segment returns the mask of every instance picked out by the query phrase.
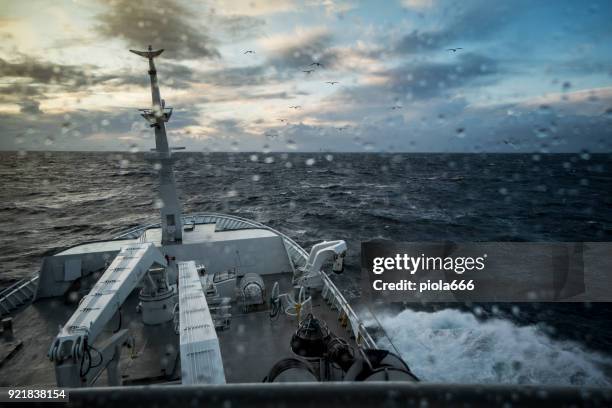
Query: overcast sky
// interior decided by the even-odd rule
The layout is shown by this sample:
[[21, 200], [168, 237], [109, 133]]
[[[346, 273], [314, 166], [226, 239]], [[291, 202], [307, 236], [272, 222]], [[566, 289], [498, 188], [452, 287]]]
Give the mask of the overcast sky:
[[170, 144], [198, 151], [356, 151], [517, 152], [612, 152], [612, 3], [608, 1], [560, 1], [418, 0], [355, 2], [337, 0], [140, 1], [134, 0], [94, 1], [1, 0], [0, 9], [0, 150], [148, 150], [154, 146], [153, 133], [136, 110], [150, 106], [146, 60], [128, 52], [129, 48], [145, 49], [149, 44], [166, 50], [157, 60], [162, 96], [175, 111], [168, 127]]

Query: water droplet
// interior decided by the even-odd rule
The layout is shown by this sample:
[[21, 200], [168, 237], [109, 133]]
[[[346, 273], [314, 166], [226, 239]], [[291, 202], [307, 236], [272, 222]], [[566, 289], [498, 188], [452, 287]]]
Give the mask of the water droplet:
[[140, 150], [139, 149], [138, 145], [134, 144], [131, 144], [130, 147], [130, 152], [132, 153], [136, 153]]
[[155, 199], [153, 206], [155, 209], [160, 209], [164, 207], [164, 201], [159, 198]]
[[462, 138], [464, 138], [466, 136], [465, 132], [465, 128], [461, 127], [459, 128], [457, 128], [456, 131], [457, 137]]
[[294, 140], [289, 139], [288, 141], [287, 139], [286, 146], [287, 148], [292, 150], [296, 150], [297, 149], [297, 145]]
[[541, 127], [535, 129], [534, 132], [537, 137], [541, 139], [548, 137], [548, 129], [543, 127]]
[[273, 157], [271, 156], [267, 157], [266, 157], [264, 161], [266, 164], [270, 164], [274, 162], [275, 161]]
[[547, 114], [551, 112], [550, 106], [543, 104], [539, 106], [539, 111], [537, 111], [541, 114]]
[[161, 170], [162, 166], [159, 162], [155, 162], [153, 166], [154, 170], [158, 171]]
[[333, 161], [334, 158], [333, 155], [329, 154], [328, 153], [325, 157], [325, 159], [329, 162]]
[[253, 175], [252, 178], [253, 181], [256, 182], [260, 181], [261, 177], [262, 176], [255, 174], [257, 175]]
[[314, 158], [310, 158], [306, 160], [305, 163], [307, 166], [311, 166], [315, 164], [315, 162], [316, 162]]
[[101, 122], [101, 126], [108, 126], [110, 124], [109, 120], [105, 119], [104, 118]]
[[258, 160], [258, 156], [256, 154], [252, 154], [251, 156], [250, 154], [250, 161], [255, 162], [259, 161]]

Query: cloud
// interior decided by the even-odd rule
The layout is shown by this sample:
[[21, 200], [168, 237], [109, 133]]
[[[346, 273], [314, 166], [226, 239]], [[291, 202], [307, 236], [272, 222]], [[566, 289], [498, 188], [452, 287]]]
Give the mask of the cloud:
[[[412, 54], [460, 46], [459, 41], [467, 41], [474, 40], [481, 41], [503, 28], [515, 17], [521, 7], [520, 5], [500, 2], [495, 3], [483, 0], [468, 0], [460, 3], [446, 3], [447, 7], [440, 6], [437, 12], [443, 21], [440, 27], [426, 30], [416, 29], [396, 40], [391, 50], [398, 54]], [[413, 7], [418, 5], [424, 6], [431, 2], [410, 0], [409, 3], [413, 3]]]
[[319, 62], [327, 68], [335, 64], [337, 57], [333, 49], [328, 48], [332, 45], [333, 36], [327, 28], [316, 27], [318, 28], [301, 29], [297, 29], [290, 35], [285, 34], [265, 39], [261, 41], [263, 47], [268, 50], [268, 63], [281, 70], [303, 68], [315, 61]]
[[395, 102], [421, 101], [449, 94], [452, 90], [468, 84], [475, 86], [477, 82], [486, 79], [493, 82], [495, 75], [500, 73], [497, 61], [488, 57], [471, 53], [459, 55], [455, 62], [442, 62], [426, 61], [414, 63], [408, 62], [398, 67], [371, 73], [378, 79], [369, 84], [345, 87], [339, 93], [332, 96], [331, 100], [344, 104], [377, 106], [387, 108]]
[[191, 11], [176, 0], [116, 0], [109, 5], [108, 9], [97, 16], [98, 24], [95, 29], [102, 36], [113, 39], [119, 37], [123, 39], [132, 47], [139, 49], [143, 49], [150, 44], [156, 48], [163, 48], [167, 50], [166, 57], [179, 59], [216, 58], [221, 56], [216, 46], [216, 42], [208, 35], [206, 26], [197, 24]]
[[21, 113], [32, 114], [41, 114], [42, 112], [40, 109], [40, 102], [33, 100], [27, 100], [20, 103], [21, 107], [20, 106], [20, 111]]
[[95, 85], [116, 79], [116, 75], [102, 74], [98, 73], [95, 66], [79, 66], [55, 63], [36, 59], [28, 55], [20, 54], [17, 60], [11, 61], [0, 58], [0, 78], [4, 79], [0, 89], [0, 102], [19, 105], [22, 113], [40, 113], [40, 100], [47, 99], [55, 95], [80, 91]]
[[[30, 150], [127, 150], [130, 144], [136, 144], [143, 148], [154, 146], [154, 132], [146, 123], [137, 110], [117, 108], [111, 111], [75, 110], [68, 113], [50, 113], [37, 111], [37, 104], [28, 105], [22, 105], [22, 113], [0, 113], [0, 150], [18, 150], [24, 148]], [[179, 128], [198, 124], [196, 119], [199, 114], [196, 110], [187, 110], [175, 109], [172, 116], [172, 127]]]
[[212, 3], [213, 9], [219, 13], [217, 14], [231, 15], [238, 14], [248, 16], [253, 16], [270, 15], [280, 13], [295, 11], [298, 6], [295, 1], [291, 0], [233, 0], [229, 2], [226, 0], [214, 0]]
[[258, 36], [262, 33], [262, 29], [265, 24], [265, 20], [249, 16], [233, 14], [229, 15], [222, 15], [211, 12], [206, 16], [207, 24], [216, 35], [222, 37], [226, 37], [229, 41], [234, 42], [247, 40]]
[[[57, 64], [36, 59], [22, 54], [20, 60], [12, 62], [0, 58], [0, 77], [28, 78], [35, 83], [51, 85], [60, 85], [69, 86], [73, 88], [80, 87], [90, 84], [94, 78], [89, 70], [93, 67], [80, 67], [72, 65]], [[107, 77], [101, 79], [104, 80], [109, 78]]]

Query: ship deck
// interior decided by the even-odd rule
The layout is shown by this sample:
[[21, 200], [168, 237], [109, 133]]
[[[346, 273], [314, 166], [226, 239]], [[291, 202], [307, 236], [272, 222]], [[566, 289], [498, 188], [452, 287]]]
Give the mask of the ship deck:
[[[227, 383], [248, 383], [261, 382], [275, 363], [284, 358], [293, 356], [290, 346], [291, 337], [297, 328], [296, 318], [281, 314], [277, 320], [270, 320], [268, 305], [255, 311], [244, 313], [241, 305], [233, 302], [231, 312], [232, 316], [229, 328], [217, 331]], [[60, 327], [68, 320], [77, 305], [65, 303], [63, 298], [50, 298], [39, 300], [25, 308], [14, 317], [13, 325], [15, 341], [11, 343], [4, 342], [2, 347], [9, 348], [21, 341], [22, 346], [0, 366], [0, 386], [56, 386], [54, 364], [45, 356]], [[180, 382], [179, 336], [174, 333], [172, 322], [154, 326], [145, 326], [136, 310], [139, 295], [134, 290], [122, 307], [122, 328], [128, 328], [136, 346], [131, 350], [123, 348], [119, 365], [124, 385], [136, 385], [173, 382]], [[341, 327], [337, 311], [332, 309], [318, 294], [313, 294], [312, 313], [326, 322], [332, 332], [355, 346], [347, 330]], [[277, 280], [282, 294], [291, 290], [291, 273], [267, 275], [263, 277], [268, 291]], [[112, 334], [119, 324], [119, 319], [116, 315], [98, 340], [97, 344]], [[94, 386], [107, 386], [106, 376], [103, 372]]]

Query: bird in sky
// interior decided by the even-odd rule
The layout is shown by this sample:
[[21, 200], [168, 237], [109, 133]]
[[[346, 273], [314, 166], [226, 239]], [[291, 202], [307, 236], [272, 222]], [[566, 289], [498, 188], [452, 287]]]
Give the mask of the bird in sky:
[[311, 66], [323, 67], [324, 66], [320, 63], [318, 62], [314, 62], [308, 65]]
[[283, 118], [278, 118], [277, 120], [281, 121], [282, 122], [287, 122], [287, 119]]
[[342, 126], [344, 127], [340, 127], [336, 128], [338, 131], [342, 131], [348, 128], [347, 126]]
[[255, 51], [251, 50], [247, 50], [243, 53], [246, 54], [255, 54]]
[[390, 108], [393, 110], [403, 109], [402, 108], [402, 106], [396, 105]]
[[301, 106], [299, 105], [295, 105], [293, 106], [289, 106], [289, 108], [293, 109], [297, 109], [296, 110], [301, 108]]
[[453, 51], [451, 52], [455, 53], [459, 50], [460, 50], [464, 49], [459, 47], [457, 48], [450, 48], [446, 50], [449, 51]]
[[332, 86], [339, 83], [338, 81], [328, 81], [325, 83], [332, 85]]
[[311, 70], [304, 70], [301, 72], [307, 73], [305, 74], [310, 74], [316, 70], [313, 69], [309, 69]]

